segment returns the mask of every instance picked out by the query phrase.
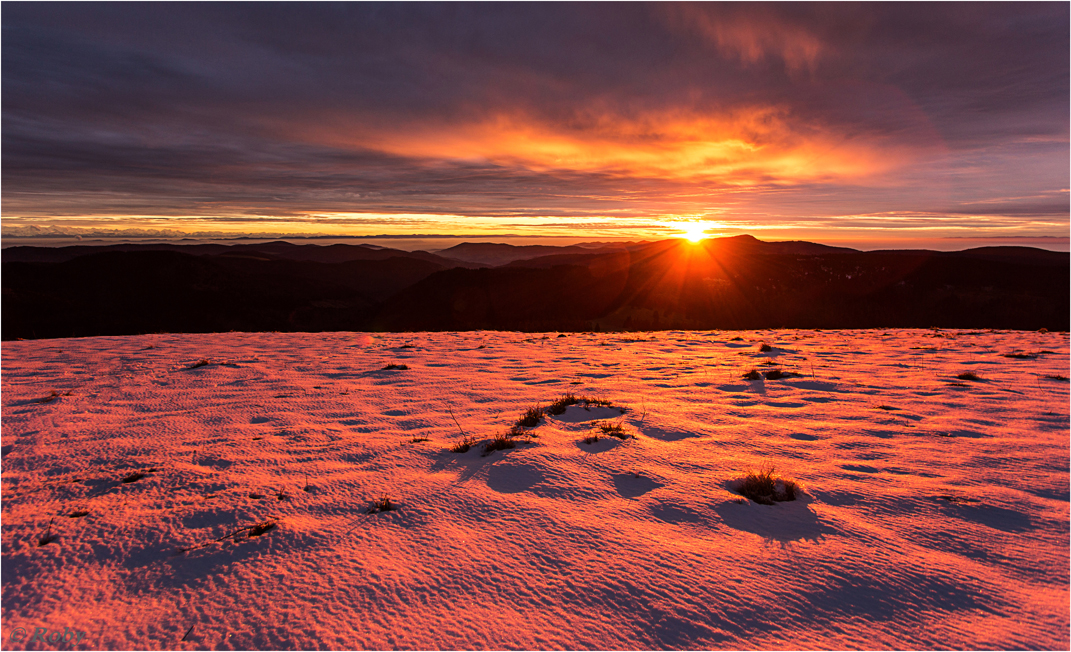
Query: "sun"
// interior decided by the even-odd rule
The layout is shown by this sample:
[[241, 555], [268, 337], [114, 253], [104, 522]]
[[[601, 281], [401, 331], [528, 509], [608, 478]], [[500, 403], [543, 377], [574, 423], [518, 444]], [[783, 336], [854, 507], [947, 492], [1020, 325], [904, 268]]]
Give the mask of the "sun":
[[706, 225], [699, 223], [683, 225], [684, 233], [682, 236], [691, 242], [696, 243], [706, 238]]

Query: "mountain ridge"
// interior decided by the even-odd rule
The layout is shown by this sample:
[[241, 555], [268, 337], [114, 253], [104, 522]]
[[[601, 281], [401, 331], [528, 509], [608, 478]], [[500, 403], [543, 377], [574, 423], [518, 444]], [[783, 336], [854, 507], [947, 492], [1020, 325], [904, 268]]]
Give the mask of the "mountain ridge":
[[[81, 248], [50, 254], [32, 248], [3, 250], [2, 339], [135, 334], [143, 332], [432, 330], [608, 330], [920, 327], [1001, 328], [1068, 330], [1069, 255], [1026, 247], [988, 247], [956, 252], [905, 250], [866, 252], [802, 242], [765, 242], [748, 236], [691, 243], [676, 239], [576, 252], [574, 246], [492, 267], [430, 253], [340, 245], [323, 246], [290, 244], [155, 246]], [[546, 248], [481, 249], [488, 252], [545, 253]]]

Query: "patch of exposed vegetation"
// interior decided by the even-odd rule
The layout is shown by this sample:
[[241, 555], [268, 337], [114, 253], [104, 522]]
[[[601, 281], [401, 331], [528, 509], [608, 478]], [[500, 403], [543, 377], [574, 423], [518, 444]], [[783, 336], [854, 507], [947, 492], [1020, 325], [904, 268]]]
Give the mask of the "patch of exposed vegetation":
[[626, 440], [635, 436], [627, 432], [622, 424], [618, 423], [601, 423], [597, 426], [603, 435], [614, 437], [621, 440]]
[[406, 365], [402, 364], [389, 363], [383, 367], [382, 370], [407, 370], [410, 368]]
[[512, 430], [505, 433], [497, 434], [488, 441], [484, 446], [483, 455], [486, 456], [496, 451], [503, 450], [512, 449], [516, 447], [516, 443], [512, 435]]
[[520, 417], [516, 423], [516, 425], [528, 428], [536, 427], [544, 417], [545, 411], [542, 407], [536, 406], [532, 406], [527, 409], [524, 414]]
[[741, 377], [746, 380], [753, 381], [762, 379], [762, 375], [760, 373], [757, 369], [751, 369]]
[[366, 513], [369, 514], [374, 514], [382, 512], [393, 511], [397, 509], [396, 505], [392, 503], [389, 496], [384, 495], [372, 502]]
[[765, 465], [758, 470], [749, 470], [740, 483], [736, 492], [757, 503], [771, 506], [775, 502], [792, 501], [796, 499], [798, 491], [798, 484], [792, 479], [776, 474], [776, 469], [771, 465]]
[[264, 522], [248, 527], [248, 537], [258, 537], [275, 528], [277, 524], [273, 521], [264, 521]]
[[582, 395], [578, 396], [571, 393], [566, 393], [547, 406], [546, 413], [555, 416], [563, 414], [568, 406], [577, 405], [584, 407], [614, 407], [612, 401], [595, 397], [586, 396]]
[[963, 504], [976, 503], [981, 502], [977, 499], [955, 495], [939, 495], [935, 497], [940, 500], [944, 500], [953, 504]]
[[768, 380], [775, 380], [801, 376], [798, 373], [784, 370], [779, 368], [775, 368], [765, 372], [763, 375]]
[[465, 436], [454, 444], [449, 450], [454, 453], [464, 453], [477, 443], [476, 438], [471, 436]]
[[967, 371], [957, 375], [956, 378], [960, 380], [973, 381], [980, 381], [983, 379], [973, 372]]

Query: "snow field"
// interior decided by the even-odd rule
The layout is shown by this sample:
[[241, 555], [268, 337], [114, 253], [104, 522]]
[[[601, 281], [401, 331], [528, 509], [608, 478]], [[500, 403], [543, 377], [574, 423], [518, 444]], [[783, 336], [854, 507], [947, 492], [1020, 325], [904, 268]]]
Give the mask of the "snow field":
[[[786, 331], [539, 334], [489, 332], [152, 335], [2, 343], [2, 630], [4, 650], [14, 627], [72, 627], [88, 633], [79, 649], [421, 648], [1068, 648], [1069, 480], [1068, 382], [1068, 348], [1067, 334], [912, 330]], [[613, 407], [572, 406], [531, 429], [532, 442], [484, 455], [482, 444], [460, 454], [448, 450], [465, 435], [483, 441], [509, 430], [528, 407], [549, 403], [567, 392], [606, 399]], [[731, 491], [734, 480], [766, 463], [799, 482], [805, 494], [795, 501], [760, 506]], [[632, 438], [583, 443], [604, 423], [619, 423]], [[752, 369], [798, 372], [778, 380], [744, 380]], [[366, 514], [373, 500], [387, 496], [397, 509]], [[968, 370], [982, 380], [958, 380]]]

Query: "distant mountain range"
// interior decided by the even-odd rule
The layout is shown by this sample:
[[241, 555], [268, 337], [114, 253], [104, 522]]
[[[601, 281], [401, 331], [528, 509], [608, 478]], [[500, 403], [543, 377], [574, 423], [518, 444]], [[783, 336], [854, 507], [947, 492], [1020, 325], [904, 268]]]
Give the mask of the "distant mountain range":
[[563, 247], [468, 243], [430, 254], [363, 245], [297, 245], [284, 242], [253, 244], [174, 244], [7, 248], [2, 251], [2, 339], [136, 334], [152, 332], [454, 330], [486, 329], [532, 331], [799, 328], [939, 327], [1069, 330], [1069, 254], [1024, 247], [988, 247], [956, 252], [916, 250], [865, 252], [804, 242], [763, 242], [748, 235], [691, 243], [676, 239], [650, 243], [576, 245]]

